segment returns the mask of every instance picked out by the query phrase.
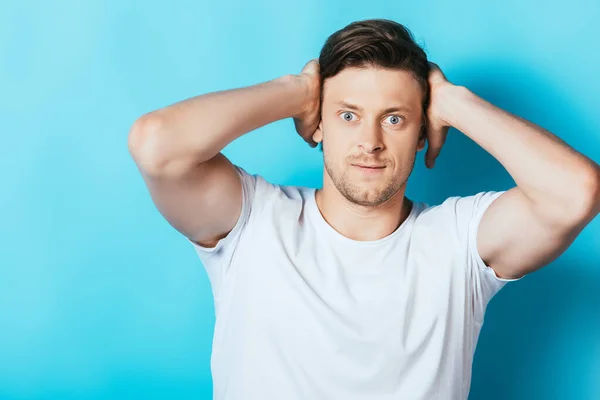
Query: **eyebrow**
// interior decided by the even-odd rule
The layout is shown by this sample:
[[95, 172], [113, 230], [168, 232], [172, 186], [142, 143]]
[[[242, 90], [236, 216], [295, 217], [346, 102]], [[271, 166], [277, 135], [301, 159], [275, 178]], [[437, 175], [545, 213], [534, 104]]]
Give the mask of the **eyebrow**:
[[[382, 111], [382, 113], [387, 113], [391, 112], [398, 111], [412, 112], [411, 108], [407, 106], [401, 105], [397, 106], [395, 106], [387, 108]], [[360, 107], [356, 105], [343, 101], [338, 101], [340, 102], [336, 102], [336, 104], [342, 106], [340, 107], [347, 108], [353, 110], [359, 111], [363, 111], [364, 110]]]

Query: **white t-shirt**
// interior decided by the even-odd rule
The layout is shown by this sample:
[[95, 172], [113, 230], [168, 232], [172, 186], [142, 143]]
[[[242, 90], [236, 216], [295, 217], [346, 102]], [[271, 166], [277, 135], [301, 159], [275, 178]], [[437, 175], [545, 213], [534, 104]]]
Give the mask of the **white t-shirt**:
[[211, 363], [214, 399], [277, 400], [309, 400], [467, 399], [469, 391], [473, 357], [488, 301], [510, 280], [498, 278], [492, 269], [484, 264], [476, 249], [476, 234], [483, 212], [502, 192], [484, 192], [468, 197], [453, 197], [436, 206], [415, 202], [408, 218], [391, 235], [376, 241], [355, 241], [340, 234], [324, 220], [316, 204], [313, 188], [275, 185], [238, 167], [243, 185], [243, 205], [241, 215], [233, 230], [213, 248], [204, 248], [191, 241], [208, 274], [214, 297], [216, 318]]

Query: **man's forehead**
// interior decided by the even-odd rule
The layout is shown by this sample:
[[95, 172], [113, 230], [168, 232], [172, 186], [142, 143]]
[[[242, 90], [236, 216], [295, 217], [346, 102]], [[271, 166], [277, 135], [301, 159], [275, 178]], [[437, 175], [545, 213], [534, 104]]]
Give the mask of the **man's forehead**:
[[370, 68], [366, 69], [349, 68], [328, 79], [324, 83], [323, 93], [328, 102], [352, 104], [359, 107], [384, 108], [395, 106], [414, 107], [419, 104], [422, 96], [422, 90], [416, 80], [408, 71]]

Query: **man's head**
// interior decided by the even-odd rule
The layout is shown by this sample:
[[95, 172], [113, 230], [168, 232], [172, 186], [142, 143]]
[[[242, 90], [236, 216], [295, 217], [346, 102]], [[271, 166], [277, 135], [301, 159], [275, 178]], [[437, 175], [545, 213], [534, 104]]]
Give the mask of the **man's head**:
[[[313, 138], [321, 143], [327, 175], [340, 193], [352, 203], [368, 206], [377, 206], [394, 196], [405, 184], [414, 166], [416, 152], [422, 150], [425, 144], [426, 111], [429, 104], [428, 63], [426, 54], [415, 42], [410, 32], [403, 26], [391, 20], [377, 19], [353, 22], [330, 36], [320, 52], [319, 61], [321, 80], [321, 123]], [[358, 165], [377, 166], [381, 169], [365, 169]]]

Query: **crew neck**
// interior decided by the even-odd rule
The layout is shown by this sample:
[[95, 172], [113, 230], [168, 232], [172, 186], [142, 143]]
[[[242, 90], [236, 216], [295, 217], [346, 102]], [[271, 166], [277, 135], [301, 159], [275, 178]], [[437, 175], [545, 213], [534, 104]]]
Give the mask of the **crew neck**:
[[393, 232], [382, 238], [376, 240], [362, 241], [349, 238], [345, 236], [336, 230], [327, 222], [319, 209], [316, 200], [317, 188], [311, 188], [307, 201], [307, 205], [310, 212], [313, 215], [315, 223], [330, 236], [337, 240], [353, 246], [366, 247], [376, 246], [392, 240], [403, 232], [412, 219], [414, 219], [421, 204], [411, 200], [412, 205], [408, 216]]

